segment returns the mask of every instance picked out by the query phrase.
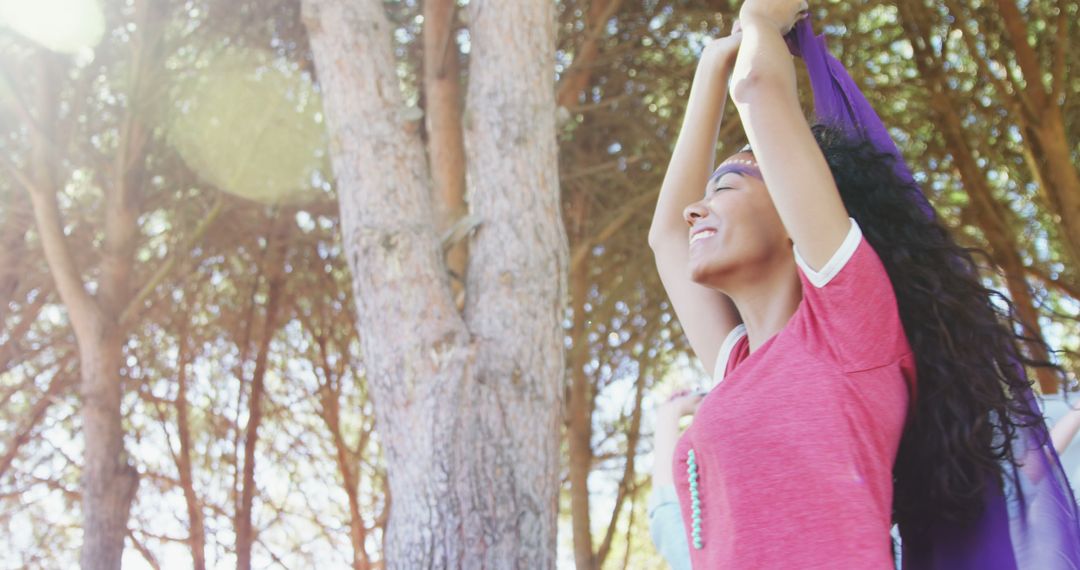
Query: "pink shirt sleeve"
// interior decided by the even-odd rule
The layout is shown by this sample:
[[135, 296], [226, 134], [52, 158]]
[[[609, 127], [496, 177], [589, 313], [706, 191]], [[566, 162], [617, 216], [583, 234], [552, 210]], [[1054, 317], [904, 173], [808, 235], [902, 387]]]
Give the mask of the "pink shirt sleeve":
[[884, 266], [874, 249], [865, 239], [857, 222], [849, 217], [851, 226], [848, 234], [830, 260], [819, 271], [812, 270], [793, 245], [794, 254], [803, 289], [805, 339], [812, 353], [832, 360], [845, 372], [856, 372], [890, 364], [911, 351], [900, 319], [893, 287]]

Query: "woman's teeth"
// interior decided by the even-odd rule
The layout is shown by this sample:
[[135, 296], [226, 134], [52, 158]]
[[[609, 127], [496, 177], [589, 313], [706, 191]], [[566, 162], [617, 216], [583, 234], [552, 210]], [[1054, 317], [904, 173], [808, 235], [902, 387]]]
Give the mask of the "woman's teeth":
[[696, 234], [691, 238], [690, 242], [691, 244], [697, 241], [714, 235], [717, 232], [713, 230], [705, 230]]

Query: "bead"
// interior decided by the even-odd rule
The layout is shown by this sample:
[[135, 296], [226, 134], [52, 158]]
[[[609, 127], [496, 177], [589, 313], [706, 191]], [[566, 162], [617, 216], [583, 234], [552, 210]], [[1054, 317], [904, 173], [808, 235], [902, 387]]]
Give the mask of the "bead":
[[694, 450], [690, 449], [687, 453], [687, 474], [690, 490], [692, 513], [692, 535], [694, 548], [698, 549], [702, 549], [701, 530], [701, 503], [699, 495], [698, 480], [699, 476], [695, 456]]
[[725, 161], [720, 165], [721, 167], [725, 165], [730, 163], [743, 164], [756, 167], [757, 163], [753, 161], [745, 159], [733, 159]]

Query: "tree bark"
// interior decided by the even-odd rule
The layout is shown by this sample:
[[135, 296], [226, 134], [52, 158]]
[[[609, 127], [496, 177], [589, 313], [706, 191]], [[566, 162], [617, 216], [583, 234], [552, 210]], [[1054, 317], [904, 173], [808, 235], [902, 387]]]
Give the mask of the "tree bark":
[[424, 150], [398, 90], [389, 24], [379, 1], [305, 0], [304, 16], [322, 89], [342, 216], [343, 243], [352, 272], [362, 350], [393, 499], [385, 536], [387, 568], [555, 568], [560, 419], [564, 368], [562, 319], [566, 293], [567, 244], [560, 213], [554, 115], [554, 5], [543, 2], [520, 4], [475, 0], [469, 4], [471, 63], [464, 124], [467, 162], [467, 201], [480, 226], [470, 237], [464, 317], [455, 305], [436, 229]]

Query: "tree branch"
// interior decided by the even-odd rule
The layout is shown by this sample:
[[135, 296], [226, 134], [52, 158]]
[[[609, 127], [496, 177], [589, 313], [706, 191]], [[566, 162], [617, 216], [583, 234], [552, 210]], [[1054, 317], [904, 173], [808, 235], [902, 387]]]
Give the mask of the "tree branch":
[[1052, 63], [1051, 96], [1051, 105], [1057, 105], [1063, 93], [1066, 81], [1065, 72], [1067, 55], [1072, 50], [1069, 50], [1071, 39], [1068, 31], [1070, 24], [1070, 20], [1067, 15], [1067, 6], [1063, 0], [1058, 0], [1057, 4], [1058, 12], [1055, 49]]
[[196, 242], [202, 238], [217, 219], [223, 213], [226, 200], [226, 194], [219, 192], [214, 203], [209, 211], [182, 246], [171, 251], [167, 260], [161, 264], [151, 278], [145, 283], [122, 311], [119, 320], [122, 328], [129, 325], [146, 300], [168, 275], [176, 265], [180, 255], [189, 252]]
[[1039, 63], [1037, 55], [1027, 40], [1027, 32], [1026, 23], [1013, 0], [997, 0], [998, 8], [1006, 29], [1008, 38], [1013, 47], [1024, 78], [1028, 87], [1035, 96], [1033, 103], [1034, 109], [1041, 109], [1046, 103], [1047, 94], [1043, 82], [1042, 68]]

